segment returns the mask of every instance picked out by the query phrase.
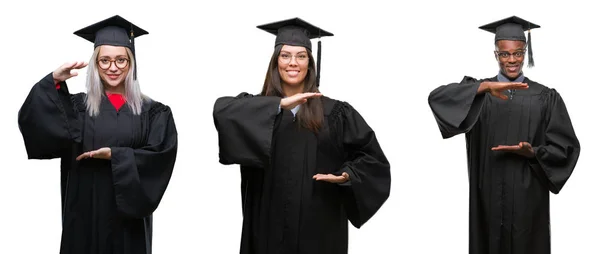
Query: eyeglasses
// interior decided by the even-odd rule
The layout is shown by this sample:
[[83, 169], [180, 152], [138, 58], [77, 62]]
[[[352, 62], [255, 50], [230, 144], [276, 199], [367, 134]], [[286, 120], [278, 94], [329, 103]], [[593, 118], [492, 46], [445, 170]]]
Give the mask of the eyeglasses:
[[505, 60], [510, 58], [512, 56], [516, 57], [514, 58], [519, 58], [519, 59], [524, 57], [526, 53], [526, 50], [522, 50], [524, 51], [517, 51], [513, 53], [511, 53], [503, 51], [499, 52], [500, 51], [495, 51], [496, 55], [500, 58]]
[[113, 62], [114, 62], [116, 67], [120, 69], [123, 69], [127, 67], [128, 65], [129, 59], [125, 58], [118, 58], [114, 60], [107, 58], [102, 58], [98, 60], [98, 65], [101, 69], [106, 70], [110, 68]]
[[290, 54], [286, 53], [281, 53], [279, 56], [279, 60], [283, 63], [287, 64], [290, 63], [293, 58], [295, 58], [297, 62], [304, 62], [308, 61], [309, 58], [307, 54], [305, 53], [301, 53], [294, 56]]

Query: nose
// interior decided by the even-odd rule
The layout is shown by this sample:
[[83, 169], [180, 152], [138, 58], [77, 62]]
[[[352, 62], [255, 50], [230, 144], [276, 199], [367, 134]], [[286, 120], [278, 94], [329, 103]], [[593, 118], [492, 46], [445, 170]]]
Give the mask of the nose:
[[117, 72], [118, 70], [117, 65], [116, 67], [116, 62], [111, 62], [110, 67], [109, 65], [109, 70], [112, 72]]
[[290, 59], [289, 65], [296, 66], [298, 63], [295, 56], [292, 56], [291, 61]]

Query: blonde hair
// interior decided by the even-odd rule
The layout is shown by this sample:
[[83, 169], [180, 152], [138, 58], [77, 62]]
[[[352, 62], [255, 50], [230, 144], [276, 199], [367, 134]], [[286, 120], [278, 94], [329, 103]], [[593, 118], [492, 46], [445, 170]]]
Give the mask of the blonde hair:
[[[85, 102], [87, 111], [90, 116], [94, 117], [99, 114], [102, 96], [106, 96], [104, 87], [97, 68], [97, 59], [100, 51], [100, 47], [96, 47], [89, 63], [86, 82], [87, 94]], [[124, 81], [124, 88], [125, 92], [124, 96], [126, 103], [134, 113], [135, 115], [139, 115], [141, 113], [143, 101], [150, 99], [142, 93], [138, 81], [134, 79], [135, 60], [131, 51], [129, 48], [125, 48], [130, 61], [129, 66], [129, 70]]]

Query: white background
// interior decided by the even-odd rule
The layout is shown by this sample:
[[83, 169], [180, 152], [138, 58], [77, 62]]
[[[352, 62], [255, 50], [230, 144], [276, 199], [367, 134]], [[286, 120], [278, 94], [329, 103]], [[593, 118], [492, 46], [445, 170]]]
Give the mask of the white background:
[[[59, 161], [28, 161], [17, 123], [17, 113], [31, 87], [39, 80], [66, 61], [90, 59], [93, 45], [71, 33], [117, 13], [151, 33], [136, 39], [139, 78], [144, 93], [172, 107], [179, 134], [179, 152], [172, 180], [154, 218], [154, 253], [238, 253], [242, 221], [238, 167], [219, 165], [217, 136], [212, 117], [212, 107], [216, 98], [245, 91], [255, 93], [260, 91], [272, 51], [275, 37], [259, 30], [255, 26], [297, 16], [336, 35], [323, 39], [322, 93], [330, 97], [350, 102], [365, 118], [375, 131], [392, 167], [392, 189], [390, 198], [376, 215], [360, 230], [350, 229], [349, 253], [468, 253], [468, 184], [464, 135], [443, 141], [427, 102], [427, 95], [437, 86], [460, 81], [465, 74], [481, 79], [497, 74], [497, 65], [493, 56], [493, 34], [477, 29], [481, 25], [514, 15], [543, 26], [531, 32], [536, 68], [525, 70], [527, 77], [558, 90], [565, 100], [583, 150], [574, 173], [560, 194], [551, 196], [552, 240], [553, 253], [599, 253], [600, 208], [598, 202], [600, 171], [595, 159], [600, 151], [597, 122], [598, 111], [599, 29], [600, 19], [596, 9], [583, 1], [538, 2], [520, 1], [471, 1], [408, 1], [404, 4], [373, 1], [348, 2], [274, 1], [208, 1], [193, 4], [170, 0], [158, 4], [123, 1], [96, 1], [90, 4], [79, 1], [11, 1], [11, 8], [4, 3], [0, 11], [0, 70], [4, 95], [0, 107], [4, 116], [0, 127], [2, 132], [0, 190], [0, 253], [57, 253], [60, 245], [61, 223]], [[85, 74], [84, 70], [68, 84], [72, 92], [84, 91]]]

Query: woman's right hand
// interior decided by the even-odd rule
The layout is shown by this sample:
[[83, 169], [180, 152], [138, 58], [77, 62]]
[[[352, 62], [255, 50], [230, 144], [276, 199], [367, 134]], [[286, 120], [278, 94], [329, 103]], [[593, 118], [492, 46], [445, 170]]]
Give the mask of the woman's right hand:
[[480, 93], [487, 92], [494, 96], [499, 98], [503, 100], [507, 100], [509, 98], [503, 92], [507, 90], [517, 90], [528, 89], [528, 84], [524, 83], [512, 82], [495, 82], [487, 81], [481, 83], [478, 90], [478, 94]]
[[53, 78], [55, 83], [59, 83], [64, 81], [70, 78], [78, 75], [78, 73], [73, 69], [80, 69], [85, 67], [89, 64], [85, 62], [77, 61], [79, 62], [69, 62], [64, 64], [57, 69], [53, 72]]
[[280, 105], [282, 109], [290, 110], [299, 105], [306, 103], [309, 98], [314, 98], [322, 96], [322, 94], [320, 93], [313, 93], [309, 92], [307, 93], [299, 93], [292, 96], [281, 99]]

